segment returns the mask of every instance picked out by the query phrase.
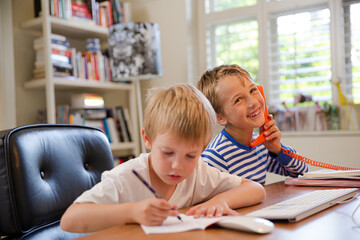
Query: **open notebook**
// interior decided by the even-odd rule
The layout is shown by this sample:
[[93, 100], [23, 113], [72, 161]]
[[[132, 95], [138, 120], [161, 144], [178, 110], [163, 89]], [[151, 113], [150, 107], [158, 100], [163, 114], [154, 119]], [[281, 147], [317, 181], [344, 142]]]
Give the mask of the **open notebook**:
[[193, 230], [203, 230], [210, 226], [215, 224], [220, 227], [249, 232], [263, 234], [271, 232], [274, 228], [274, 224], [266, 219], [242, 216], [227, 216], [207, 218], [208, 217], [195, 218], [192, 216], [188, 216], [184, 214], [180, 214], [182, 221], [175, 217], [169, 217], [164, 221], [162, 225], [158, 226], [150, 226], [140, 225], [146, 234], [173, 233], [177, 232], [181, 232]]

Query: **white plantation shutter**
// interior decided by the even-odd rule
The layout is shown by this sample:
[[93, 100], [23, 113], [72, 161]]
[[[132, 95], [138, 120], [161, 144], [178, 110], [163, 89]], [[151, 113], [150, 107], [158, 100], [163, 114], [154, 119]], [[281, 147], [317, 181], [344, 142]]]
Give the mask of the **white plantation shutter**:
[[345, 31], [344, 35], [345, 49], [345, 83], [340, 84], [344, 88], [343, 90], [348, 97], [352, 97], [356, 103], [360, 103], [360, 1], [353, 1], [343, 0], [344, 18], [344, 27]]
[[332, 101], [331, 82], [331, 56], [330, 33], [330, 11], [326, 8], [303, 11], [299, 11], [295, 13], [271, 15], [269, 20], [270, 26], [269, 61], [269, 74], [270, 78], [269, 85], [269, 89], [271, 104], [278, 105], [283, 102], [292, 104], [294, 95], [300, 93], [308, 95], [312, 95], [314, 101]]

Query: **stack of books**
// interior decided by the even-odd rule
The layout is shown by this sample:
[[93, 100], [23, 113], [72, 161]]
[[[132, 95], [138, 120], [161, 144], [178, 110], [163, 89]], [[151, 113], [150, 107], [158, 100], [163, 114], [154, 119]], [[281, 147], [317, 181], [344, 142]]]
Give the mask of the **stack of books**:
[[129, 111], [126, 107], [120, 106], [109, 108], [106, 107], [103, 97], [97, 94], [88, 93], [72, 94], [71, 97], [71, 105], [57, 105], [56, 122], [62, 124], [73, 124], [91, 126], [101, 129], [106, 135], [110, 143], [131, 142], [134, 140], [133, 134], [133, 123], [132, 123]]
[[305, 173], [297, 178], [285, 178], [285, 184], [289, 185], [310, 186], [321, 186], [344, 187], [360, 187], [360, 170], [341, 170], [321, 169], [323, 170], [318, 170]]
[[73, 94], [71, 97], [71, 102], [72, 108], [78, 108], [85, 109], [90, 108], [90, 109], [94, 108], [96, 109], [100, 108], [104, 108], [105, 106], [103, 97], [97, 94], [86, 93], [82, 93], [80, 94]]
[[[73, 62], [72, 58], [75, 50], [70, 48], [70, 43], [65, 36], [55, 34], [51, 34], [51, 61], [53, 68], [53, 75], [61, 77], [73, 77]], [[33, 75], [34, 79], [40, 79], [45, 77], [45, 61], [44, 56], [45, 58], [44, 47], [44, 41], [43, 36], [39, 38], [35, 39], [33, 43], [33, 47], [36, 52], [35, 66], [33, 71]]]
[[[55, 34], [51, 34], [51, 61], [53, 69], [53, 77], [64, 77], [73, 80], [80, 79], [87, 80], [91, 80], [103, 82], [111, 82], [110, 60], [106, 53], [102, 53], [100, 47], [100, 40], [95, 38], [87, 39], [86, 44], [86, 52], [77, 51], [75, 48], [70, 48], [70, 43], [65, 36]], [[36, 56], [33, 73], [33, 79], [35, 80], [45, 78], [45, 64], [44, 41], [42, 37], [41, 37], [34, 40], [33, 48], [36, 52]]]
[[100, 40], [95, 38], [91, 39], [87, 39], [86, 44], [86, 52], [77, 52], [75, 59], [75, 69], [74, 76], [81, 79], [92, 80], [103, 82], [111, 82], [110, 60], [106, 54], [101, 52], [100, 45]]

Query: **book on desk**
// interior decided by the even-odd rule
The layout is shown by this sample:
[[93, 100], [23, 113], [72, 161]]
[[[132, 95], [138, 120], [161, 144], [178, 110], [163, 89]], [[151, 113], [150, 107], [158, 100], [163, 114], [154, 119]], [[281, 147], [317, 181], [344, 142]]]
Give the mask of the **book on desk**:
[[360, 187], [360, 170], [347, 170], [343, 171], [327, 169], [322, 169], [320, 170], [312, 171], [305, 173], [297, 178], [285, 178], [285, 184], [289, 185], [310, 186], [320, 186], [343, 187]]

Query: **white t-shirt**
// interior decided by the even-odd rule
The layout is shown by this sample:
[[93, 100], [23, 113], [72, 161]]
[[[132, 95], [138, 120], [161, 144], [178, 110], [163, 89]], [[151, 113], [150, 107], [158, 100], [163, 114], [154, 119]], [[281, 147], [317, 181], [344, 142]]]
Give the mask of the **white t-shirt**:
[[[102, 180], [91, 189], [86, 191], [74, 201], [79, 203], [84, 202], [90, 202], [98, 204], [111, 204], [142, 201], [141, 200], [155, 197], [153, 193], [133, 174], [132, 169], [135, 169], [146, 181], [150, 183], [149, 167], [148, 163], [149, 153], [145, 153], [134, 159], [128, 161], [102, 174]], [[169, 204], [175, 204], [180, 208], [189, 207], [208, 200], [218, 194], [231, 189], [240, 185], [242, 181], [241, 177], [222, 172], [215, 168], [210, 166], [200, 159], [196, 167], [191, 175], [178, 184], [175, 190], [169, 200]]]

